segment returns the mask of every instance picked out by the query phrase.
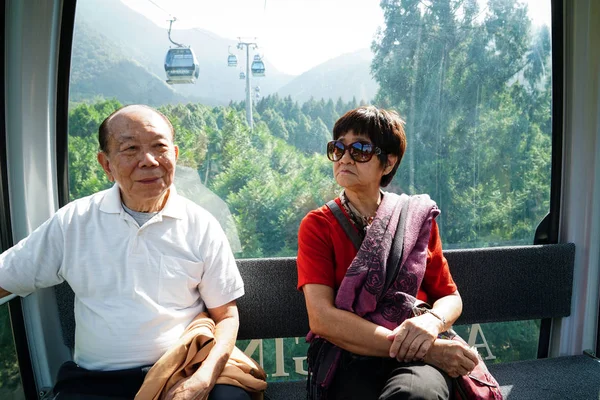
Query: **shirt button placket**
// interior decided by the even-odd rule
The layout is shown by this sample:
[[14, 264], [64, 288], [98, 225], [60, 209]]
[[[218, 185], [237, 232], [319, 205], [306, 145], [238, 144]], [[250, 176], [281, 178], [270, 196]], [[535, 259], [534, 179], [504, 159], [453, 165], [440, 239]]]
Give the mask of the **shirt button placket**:
[[131, 236], [130, 241], [130, 254], [139, 254], [140, 252], [140, 229], [136, 229], [134, 234]]

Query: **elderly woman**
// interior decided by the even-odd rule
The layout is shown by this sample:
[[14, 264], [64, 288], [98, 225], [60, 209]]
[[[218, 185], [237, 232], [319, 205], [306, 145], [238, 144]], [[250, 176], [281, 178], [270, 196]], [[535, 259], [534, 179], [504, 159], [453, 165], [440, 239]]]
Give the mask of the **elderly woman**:
[[[476, 353], [457, 342], [438, 338], [438, 334], [449, 329], [462, 312], [462, 301], [442, 252], [442, 246], [435, 218], [440, 212], [427, 195], [415, 196], [398, 195], [380, 190], [391, 182], [406, 149], [406, 139], [402, 121], [397, 113], [368, 106], [349, 111], [336, 122], [333, 131], [333, 140], [327, 144], [327, 156], [333, 163], [334, 177], [343, 190], [335, 202], [312, 211], [304, 218], [299, 229], [298, 270], [298, 286], [304, 293], [311, 331], [307, 338], [311, 343], [309, 350], [309, 398], [350, 399], [449, 399], [452, 392], [452, 378], [469, 373], [478, 362]], [[413, 306], [420, 300], [433, 305], [430, 310], [415, 317]], [[399, 223], [403, 238], [402, 250], [394, 249], [394, 240]], [[329, 345], [328, 355], [319, 354], [313, 348], [323, 349], [323, 342]], [[319, 374], [312, 374], [321, 367]]]

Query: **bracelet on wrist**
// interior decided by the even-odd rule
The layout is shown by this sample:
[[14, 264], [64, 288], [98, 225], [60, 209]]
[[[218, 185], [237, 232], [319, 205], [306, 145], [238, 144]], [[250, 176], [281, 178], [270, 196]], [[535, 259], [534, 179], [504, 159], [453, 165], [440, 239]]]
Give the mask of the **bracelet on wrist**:
[[441, 316], [431, 310], [427, 309], [426, 312], [432, 315], [442, 322], [442, 332], [446, 331], [446, 320], [444, 316], [443, 315]]

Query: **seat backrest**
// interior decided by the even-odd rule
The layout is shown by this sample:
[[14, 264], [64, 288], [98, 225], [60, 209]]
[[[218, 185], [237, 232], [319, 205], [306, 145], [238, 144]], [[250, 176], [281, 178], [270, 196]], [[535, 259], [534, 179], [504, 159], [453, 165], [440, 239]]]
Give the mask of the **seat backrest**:
[[575, 251], [575, 245], [571, 243], [563, 244], [477, 249], [453, 250], [444, 252], [463, 301], [463, 312], [456, 324], [466, 324], [566, 317], [570, 315]]
[[[565, 317], [570, 314], [575, 246], [571, 244], [456, 250], [444, 251], [463, 300], [463, 312], [456, 324], [465, 324]], [[240, 324], [239, 339], [290, 337], [303, 337], [309, 330], [303, 294], [296, 289], [297, 281], [296, 258], [271, 258], [267, 259], [246, 259], [237, 261], [245, 286], [246, 294], [239, 300]], [[66, 283], [56, 287], [65, 343], [72, 348], [74, 335], [73, 294]]]

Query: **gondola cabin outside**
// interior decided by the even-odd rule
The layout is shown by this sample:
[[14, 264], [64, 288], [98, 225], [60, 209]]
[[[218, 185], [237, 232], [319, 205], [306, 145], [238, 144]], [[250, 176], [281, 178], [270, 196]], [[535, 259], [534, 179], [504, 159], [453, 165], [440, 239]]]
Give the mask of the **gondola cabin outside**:
[[254, 89], [255, 99], [257, 101], [259, 101], [261, 97], [260, 88], [260, 86], [256, 86]]
[[166, 56], [164, 66], [167, 78], [166, 82], [170, 84], [194, 84], [199, 75], [199, 65], [195, 55], [191, 48], [183, 47], [179, 47], [169, 49]]
[[253, 76], [257, 77], [261, 77], [265, 76], [265, 67], [263, 62], [260, 56], [258, 55], [254, 55], [254, 58], [251, 67], [251, 69]]
[[237, 59], [236, 55], [232, 54], [229, 54], [228, 59], [228, 66], [231, 67], [236, 67], [237, 65]]

